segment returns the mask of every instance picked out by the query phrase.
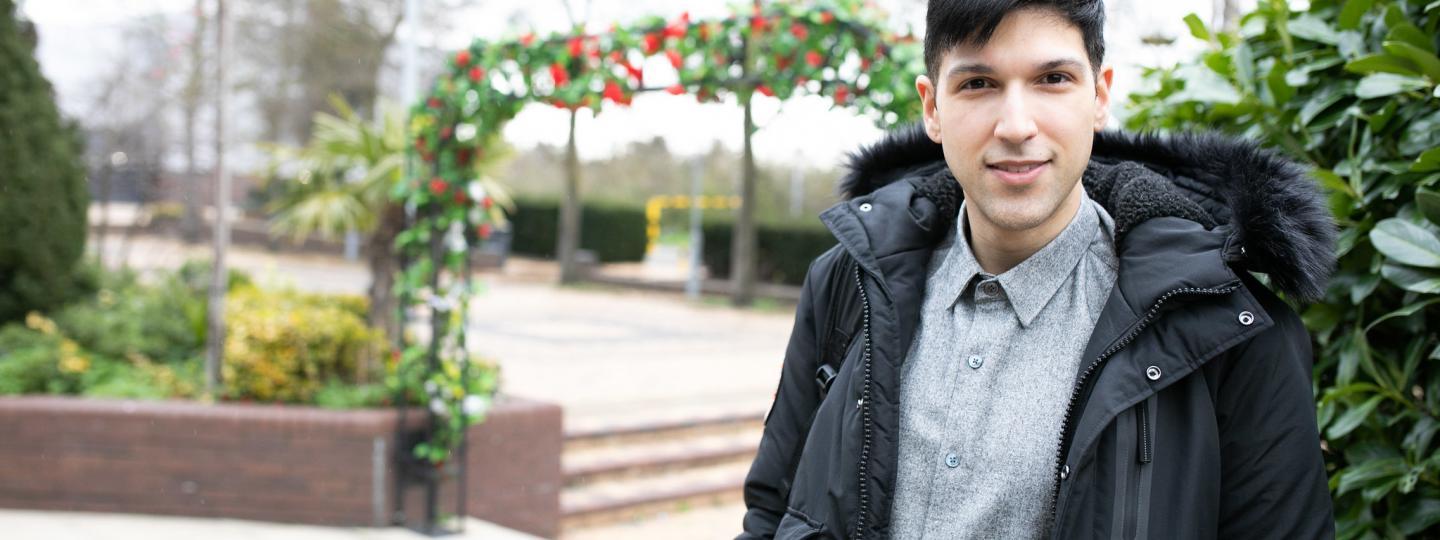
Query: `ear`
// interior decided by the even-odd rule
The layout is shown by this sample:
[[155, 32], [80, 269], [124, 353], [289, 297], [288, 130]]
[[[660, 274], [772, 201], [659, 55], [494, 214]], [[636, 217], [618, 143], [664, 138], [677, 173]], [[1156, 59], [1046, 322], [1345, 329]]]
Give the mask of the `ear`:
[[1113, 79], [1113, 67], [1106, 65], [1097, 73], [1095, 85], [1097, 106], [1095, 111], [1094, 126], [1094, 131], [1100, 131], [1105, 129], [1109, 118], [1110, 96], [1110, 92]]
[[941, 142], [941, 132], [937, 106], [936, 86], [927, 75], [918, 75], [915, 81], [916, 89], [921, 101], [923, 122], [926, 133], [932, 141], [937, 143]]

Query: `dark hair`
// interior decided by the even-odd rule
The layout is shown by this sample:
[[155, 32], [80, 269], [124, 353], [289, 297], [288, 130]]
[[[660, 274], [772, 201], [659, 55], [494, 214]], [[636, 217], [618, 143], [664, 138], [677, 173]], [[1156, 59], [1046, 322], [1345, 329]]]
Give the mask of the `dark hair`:
[[1078, 28], [1082, 35], [1087, 55], [1093, 69], [1098, 71], [1102, 63], [1105, 49], [1103, 31], [1105, 15], [1103, 0], [929, 0], [926, 15], [926, 32], [924, 40], [924, 56], [927, 76], [935, 80], [941, 59], [947, 51], [962, 45], [984, 46], [1006, 15], [1024, 8], [1042, 8], [1051, 10]]

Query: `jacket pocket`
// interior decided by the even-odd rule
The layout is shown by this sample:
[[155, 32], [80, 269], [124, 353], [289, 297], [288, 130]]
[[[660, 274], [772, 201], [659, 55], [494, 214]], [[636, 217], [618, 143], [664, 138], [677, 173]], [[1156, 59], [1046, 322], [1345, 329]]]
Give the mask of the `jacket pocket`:
[[809, 540], [827, 538], [823, 525], [813, 521], [807, 516], [793, 508], [787, 508], [787, 512], [778, 525], [774, 536], [775, 540]]
[[1157, 396], [1152, 395], [1117, 418], [1117, 442], [1115, 456], [1115, 498], [1111, 537], [1124, 540], [1149, 538], [1149, 519], [1153, 463], [1155, 452], [1155, 421], [1157, 414]]

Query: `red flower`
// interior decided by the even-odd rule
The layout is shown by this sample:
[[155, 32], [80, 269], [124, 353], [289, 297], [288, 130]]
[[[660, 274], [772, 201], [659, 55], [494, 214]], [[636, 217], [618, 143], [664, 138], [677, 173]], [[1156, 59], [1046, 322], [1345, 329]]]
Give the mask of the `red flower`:
[[683, 58], [676, 50], [666, 50], [665, 54], [672, 65], [678, 70], [683, 66]]
[[491, 225], [488, 223], [483, 223], [478, 226], [477, 231], [481, 239], [488, 239], [491, 234]]
[[783, 70], [788, 68], [792, 62], [791, 57], [779, 56], [777, 55], [775, 58], [775, 62], [778, 69]]
[[757, 33], [764, 32], [766, 25], [766, 18], [756, 15], [751, 18], [751, 26], [752, 32]]
[[817, 52], [812, 50], [813, 51], [806, 51], [805, 58], [806, 63], [812, 67], [820, 67], [824, 60], [822, 56]]
[[628, 63], [621, 51], [617, 50], [610, 51], [609, 57], [611, 61], [617, 64], [624, 64]]
[[468, 50], [461, 50], [456, 53], [455, 58], [455, 64], [459, 67], [466, 67], [469, 63], [471, 59], [470, 54]]
[[643, 83], [643, 70], [632, 65], [627, 61], [622, 63], [622, 66], [626, 69], [630, 76], [634, 78], [639, 83]]
[[822, 11], [820, 14], [820, 19], [823, 24], [828, 24], [834, 21], [834, 16], [831, 12], [827, 11]]
[[448, 190], [448, 183], [444, 180], [438, 177], [436, 177], [429, 181], [429, 188], [432, 194], [436, 196], [442, 195], [444, 193]]
[[438, 98], [432, 97], [427, 100], [427, 105], [429, 108], [436, 109], [440, 108], [442, 102]]
[[563, 109], [567, 109], [568, 107], [566, 103], [561, 100], [557, 98], [558, 99], [552, 99], [549, 103], [556, 108]]
[[569, 40], [568, 45], [570, 56], [573, 58], [577, 58], [581, 56], [583, 52], [583, 43], [582, 39], [578, 37], [574, 37]]
[[454, 195], [454, 200], [457, 205], [464, 206], [468, 203], [468, 198], [463, 190], [457, 190]]
[[480, 206], [485, 210], [489, 210], [493, 205], [493, 201], [491, 197], [487, 196], [481, 199]]
[[664, 28], [663, 32], [663, 36], [667, 38], [682, 38], [685, 34], [688, 28], [690, 20], [688, 12], [683, 12], [680, 17]]
[[525, 46], [531, 46], [535, 39], [535, 35], [532, 33], [527, 33], [520, 37], [520, 43]]
[[680, 95], [686, 93], [686, 89], [683, 85], [677, 84], [667, 88], [666, 91], [673, 95]]
[[569, 81], [568, 73], [562, 65], [559, 62], [551, 64], [550, 71], [551, 76], [554, 81], [556, 88], [566, 85]]
[[479, 83], [483, 79], [485, 74], [484, 70], [481, 67], [477, 66], [470, 69], [469, 74], [469, 78], [474, 82]]
[[792, 24], [790, 31], [793, 36], [800, 40], [805, 40], [808, 35], [808, 29], [802, 24], [797, 22], [797, 23]]
[[834, 93], [834, 100], [837, 105], [844, 105], [848, 100], [849, 94], [849, 90], [847, 86], [843, 84], [837, 86]]
[[445, 126], [447, 127], [442, 128], [439, 134], [441, 139], [449, 139], [453, 132], [453, 128], [449, 126]]
[[595, 59], [600, 59], [601, 53], [598, 47], [592, 47], [589, 51], [590, 58]]
[[661, 41], [658, 35], [651, 33], [647, 33], [644, 37], [644, 50], [647, 55], [653, 54], [659, 50]]
[[603, 97], [617, 103], [622, 103], [625, 97], [620, 86], [613, 81], [607, 81], [602, 93]]
[[762, 84], [756, 86], [755, 90], [764, 95], [768, 97], [774, 97], [775, 95], [772, 89], [766, 85]]
[[468, 165], [470, 161], [471, 155], [471, 150], [468, 148], [461, 148], [457, 153], [457, 163], [462, 166]]

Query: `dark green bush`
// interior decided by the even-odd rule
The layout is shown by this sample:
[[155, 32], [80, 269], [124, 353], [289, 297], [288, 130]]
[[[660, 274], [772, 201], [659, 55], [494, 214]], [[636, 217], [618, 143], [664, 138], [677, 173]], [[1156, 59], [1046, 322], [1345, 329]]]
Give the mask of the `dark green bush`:
[[1252, 137], [1314, 167], [1340, 226], [1338, 271], [1324, 301], [1299, 307], [1316, 343], [1317, 360], [1314, 369], [1317, 409], [1340, 538], [1440, 538], [1440, 457], [1434, 439], [1440, 428], [1440, 311], [1434, 308], [1440, 297], [1440, 196], [1430, 191], [1440, 180], [1440, 61], [1436, 54], [1440, 3], [1379, 0], [1312, 0], [1304, 11], [1291, 11], [1282, 0], [1261, 0], [1256, 11], [1243, 17], [1239, 35], [1212, 35], [1194, 14], [1187, 18], [1193, 34], [1213, 45], [1196, 60], [1145, 74], [1158, 89], [1131, 95], [1133, 114], [1126, 123], [1133, 129], [1211, 129]]
[[[762, 282], [798, 285], [802, 283], [810, 263], [819, 255], [837, 243], [833, 235], [819, 221], [812, 222], [760, 223], [757, 227], [757, 280]], [[723, 279], [729, 277], [732, 251], [733, 221], [728, 218], [708, 220], [701, 225], [704, 239], [703, 260], [712, 277]]]
[[[599, 262], [634, 262], [643, 260], [645, 255], [647, 220], [642, 206], [620, 202], [604, 202], [586, 201], [582, 208], [580, 248], [595, 252]], [[556, 252], [558, 228], [559, 202], [554, 199], [517, 197], [515, 201], [516, 211], [509, 217], [514, 234], [511, 245], [512, 253], [554, 259]]]
[[0, 67], [0, 149], [0, 230], [5, 235], [0, 241], [0, 324], [19, 320], [32, 310], [47, 311], [84, 293], [76, 267], [83, 252], [86, 233], [88, 194], [77, 131], [62, 121], [53, 98], [53, 92], [32, 55], [31, 47], [21, 37], [12, 0], [0, 0]]

